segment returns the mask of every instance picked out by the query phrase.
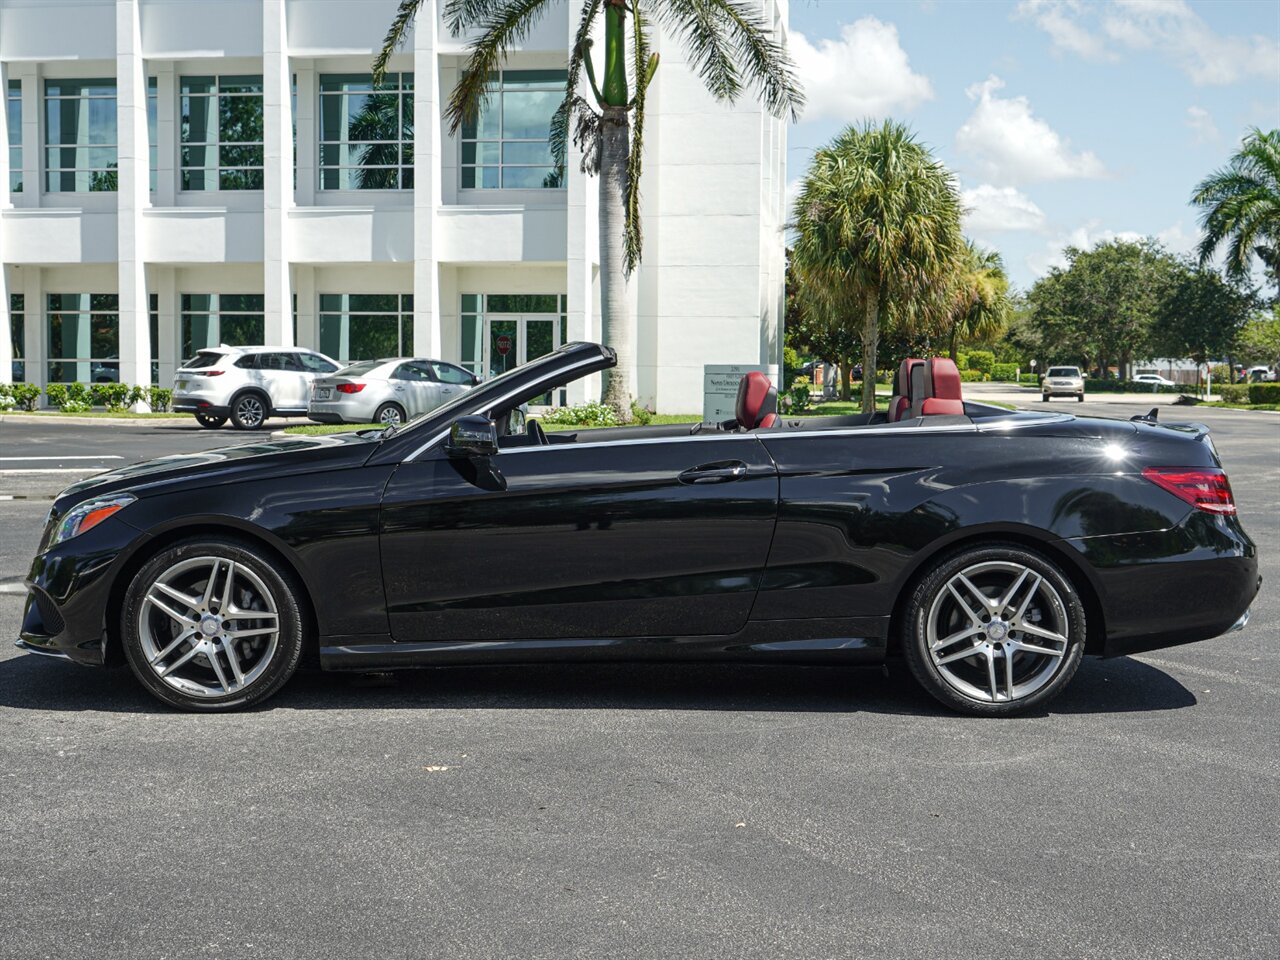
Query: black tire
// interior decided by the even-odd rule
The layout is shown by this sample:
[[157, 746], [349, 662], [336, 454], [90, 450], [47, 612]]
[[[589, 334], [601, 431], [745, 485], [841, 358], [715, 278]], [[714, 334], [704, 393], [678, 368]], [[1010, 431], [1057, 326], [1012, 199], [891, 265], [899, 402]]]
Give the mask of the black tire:
[[[1076, 672], [1083, 654], [1086, 634], [1085, 608], [1073, 584], [1052, 561], [1035, 551], [1012, 543], [961, 549], [942, 558], [921, 578], [908, 600], [901, 625], [901, 648], [913, 675], [925, 690], [946, 706], [961, 712], [984, 716], [1009, 716], [1040, 707], [1061, 693]], [[1023, 587], [998, 614], [984, 622], [970, 610], [963, 611], [948, 586], [960, 573], [994, 603], [1002, 599], [1021, 568], [1029, 572]], [[1065, 637], [1065, 644], [1022, 632], [1020, 626]], [[1057, 654], [1027, 652], [1018, 646], [1025, 643], [1046, 651], [1061, 649]], [[1023, 617], [1009, 615], [1028, 596]], [[935, 616], [940, 622], [934, 623], [932, 637], [943, 634], [931, 644], [930, 624]], [[974, 608], [985, 609], [966, 590]], [[961, 638], [948, 643], [946, 637]]]
[[[386, 426], [393, 423], [397, 426], [402, 425], [407, 419], [407, 414], [404, 408], [397, 403], [388, 402], [380, 405], [376, 411], [372, 422]], [[394, 419], [387, 419], [394, 414]]]
[[1042, 402], [1048, 403], [1052, 397], [1046, 393], [1042, 395]]
[[1082, 393], [1077, 395], [1077, 401], [1080, 402], [1084, 402], [1086, 396]]
[[249, 430], [261, 428], [271, 414], [270, 402], [266, 395], [256, 391], [248, 391], [235, 397], [231, 404], [230, 417], [233, 426], [240, 430]]
[[[126, 590], [120, 626], [126, 660], [142, 686], [164, 703], [180, 709], [199, 712], [230, 711], [266, 700], [289, 680], [297, 668], [304, 645], [304, 619], [298, 598], [302, 589], [290, 575], [278, 572], [278, 561], [268, 559], [250, 544], [229, 538], [203, 537], [180, 542], [163, 550], [142, 566]], [[178, 645], [172, 635], [183, 630], [169, 614], [146, 602], [147, 595], [158, 579], [189, 563], [196, 590], [204, 561], [215, 560], [234, 563], [240, 591], [233, 590], [232, 607], [246, 601], [258, 605], [239, 609], [229, 623], [270, 625], [269, 621], [243, 615], [270, 608], [254, 595], [261, 584], [269, 593], [278, 618], [274, 638], [258, 636], [229, 643], [237, 652], [237, 666], [247, 681], [237, 686], [223, 639], [193, 627], [191, 638]], [[177, 647], [169, 657], [160, 659], [161, 666], [176, 666], [167, 681], [151, 666], [147, 646]], [[179, 683], [195, 688], [207, 682], [229, 691], [223, 694], [198, 695], [174, 685]], [[207, 650], [191, 655], [183, 665], [173, 663], [206, 641], [208, 645], [223, 644], [210, 661]], [[216, 595], [225, 583], [213, 574], [215, 589], [209, 617], [224, 613]], [[172, 609], [183, 605], [169, 594], [161, 594]], [[192, 615], [199, 610], [193, 605], [179, 612]]]
[[225, 416], [216, 416], [196, 413], [194, 416], [200, 426], [207, 429], [216, 429], [220, 428], [226, 423], [228, 418]]

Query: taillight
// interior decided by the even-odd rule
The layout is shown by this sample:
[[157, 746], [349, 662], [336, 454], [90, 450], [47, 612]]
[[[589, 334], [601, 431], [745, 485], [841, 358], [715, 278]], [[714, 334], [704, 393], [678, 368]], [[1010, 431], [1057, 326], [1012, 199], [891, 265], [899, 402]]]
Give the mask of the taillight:
[[1200, 510], [1214, 514], [1225, 515], [1237, 513], [1227, 475], [1220, 469], [1214, 468], [1146, 467], [1142, 476]]
[[193, 374], [197, 376], [204, 376], [211, 377], [223, 375], [226, 371], [218, 370], [213, 370], [211, 371], [192, 371]]
[[343, 383], [336, 386], [337, 391], [344, 394], [354, 394], [364, 390], [365, 383]]

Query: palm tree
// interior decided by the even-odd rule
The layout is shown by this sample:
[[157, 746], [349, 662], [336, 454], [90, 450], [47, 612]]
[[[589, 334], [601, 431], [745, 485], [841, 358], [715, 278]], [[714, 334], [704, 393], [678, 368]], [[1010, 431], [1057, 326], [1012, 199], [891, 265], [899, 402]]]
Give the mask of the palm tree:
[[1280, 286], [1280, 130], [1263, 131], [1253, 127], [1227, 166], [1214, 172], [1197, 186], [1191, 202], [1203, 209], [1200, 222], [1204, 232], [1198, 251], [1201, 266], [1206, 265], [1224, 241], [1228, 242], [1225, 273], [1238, 282], [1248, 280], [1251, 256], [1256, 255], [1270, 274], [1273, 282]]
[[860, 323], [863, 361], [862, 411], [874, 412], [877, 349], [882, 319], [889, 318], [906, 327], [938, 311], [962, 245], [959, 196], [954, 178], [902, 124], [889, 121], [850, 127], [815, 154], [795, 206], [794, 261], [810, 308], [840, 324]]
[[996, 251], [982, 248], [966, 237], [950, 286], [947, 312], [950, 356], [953, 361], [958, 358], [958, 344], [961, 339], [996, 336], [1007, 326], [1012, 308], [1008, 293], [1009, 283], [1000, 254]]
[[[637, 333], [626, 296], [626, 283], [642, 256], [642, 235], [639, 215], [646, 91], [658, 67], [658, 54], [651, 53], [650, 36], [655, 23], [682, 42], [689, 61], [713, 97], [732, 104], [750, 85], [773, 115], [796, 117], [803, 101], [790, 61], [781, 43], [773, 38], [771, 26], [747, 0], [582, 0], [582, 11], [568, 60], [566, 93], [552, 123], [550, 142], [557, 164], [565, 166], [570, 140], [583, 151], [582, 172], [599, 175], [600, 254], [604, 341], [618, 353], [618, 365], [606, 374], [604, 396], [623, 422], [630, 421]], [[490, 76], [557, 0], [446, 0], [443, 7], [445, 24], [455, 37], [471, 29], [479, 31], [468, 45], [468, 58], [449, 100], [447, 116], [452, 134], [476, 115], [487, 94]], [[402, 0], [373, 68], [379, 78], [426, 0]], [[604, 19], [603, 83], [598, 85], [590, 37], [600, 18]], [[584, 95], [581, 75], [585, 72], [590, 90]]]

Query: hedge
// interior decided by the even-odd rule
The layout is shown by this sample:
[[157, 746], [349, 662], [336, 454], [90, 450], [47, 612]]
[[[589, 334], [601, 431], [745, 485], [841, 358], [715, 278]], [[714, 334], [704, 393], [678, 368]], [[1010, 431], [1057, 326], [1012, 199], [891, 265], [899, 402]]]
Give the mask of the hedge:
[[995, 363], [995, 356], [992, 351], [978, 350], [974, 350], [967, 353], [967, 369], [974, 370], [987, 374], [992, 374]]
[[1040, 382], [1040, 378], [1037, 374], [1031, 373], [1029, 374], [1025, 373], [1020, 375], [1018, 381], [1021, 385], [1034, 386], [1038, 386]]
[[1215, 388], [1216, 393], [1222, 401], [1233, 403], [1249, 403], [1248, 385], [1233, 385], [1225, 384]]
[[1270, 382], [1268, 383], [1254, 383], [1248, 385], [1248, 396], [1250, 404], [1280, 404], [1280, 383]]
[[1084, 382], [1086, 393], [1099, 393], [1103, 392], [1118, 393], [1124, 392], [1147, 393], [1186, 393], [1194, 389], [1189, 385], [1161, 385], [1135, 381], [1125, 380], [1085, 378]]
[[40, 397], [40, 389], [36, 385], [24, 383], [16, 383], [14, 384], [0, 384], [0, 411], [8, 410], [15, 408], [22, 411], [35, 411]]
[[991, 379], [1000, 382], [1014, 382], [1019, 375], [1018, 370], [1018, 364], [1014, 363], [994, 363], [991, 369]]

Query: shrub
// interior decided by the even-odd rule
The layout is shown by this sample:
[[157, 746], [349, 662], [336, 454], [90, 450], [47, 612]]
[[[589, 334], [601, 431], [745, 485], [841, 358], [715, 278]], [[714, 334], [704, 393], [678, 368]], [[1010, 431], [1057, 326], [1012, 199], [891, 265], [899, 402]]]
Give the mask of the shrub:
[[797, 412], [808, 409], [811, 403], [810, 389], [812, 384], [807, 376], [796, 376], [787, 392], [790, 402], [790, 411]]
[[991, 372], [992, 380], [1002, 382], [1012, 382], [1016, 380], [1019, 375], [1018, 370], [1018, 365], [1015, 363], [994, 363]]
[[797, 351], [793, 348], [789, 346], [784, 346], [782, 370], [783, 378], [783, 389], [789, 389], [791, 383], [802, 365]]
[[617, 417], [612, 408], [605, 404], [597, 402], [590, 402], [570, 407], [562, 407], [552, 411], [541, 418], [542, 422], [559, 425], [612, 426], [618, 425]]
[[90, 389], [87, 385], [76, 382], [70, 383], [54, 383], [46, 386], [45, 392], [51, 405], [59, 408], [64, 412], [84, 412], [90, 409], [92, 396]]
[[978, 370], [970, 369], [960, 370], [960, 375], [962, 382], [984, 382], [987, 378], [985, 374]]
[[1269, 383], [1254, 383], [1248, 385], [1248, 399], [1251, 404], [1280, 404], [1280, 383], [1271, 382]]
[[1248, 386], [1243, 384], [1239, 385], [1225, 384], [1216, 388], [1216, 392], [1222, 401], [1233, 403], [1249, 403]]
[[39, 401], [41, 391], [39, 387], [33, 384], [24, 383], [12, 384], [9, 391], [18, 410], [34, 411]]
[[1116, 393], [1125, 392], [1148, 393], [1183, 393], [1191, 390], [1191, 386], [1169, 385], [1154, 385], [1150, 383], [1126, 380], [1088, 378], [1084, 380], [1086, 393], [1098, 393], [1103, 392]]
[[969, 369], [968, 358], [968, 354], [964, 352], [957, 352], [956, 359], [957, 366], [959, 370], [964, 370]]
[[14, 401], [10, 384], [0, 383], [0, 411], [6, 411], [12, 409], [14, 405]]
[[50, 405], [55, 407], [62, 408], [69, 401], [70, 397], [67, 384], [55, 383], [51, 383], [46, 386], [45, 391]]
[[995, 361], [994, 352], [982, 350], [970, 351], [967, 357], [967, 368], [971, 370], [976, 370], [989, 375], [993, 372]]
[[653, 413], [645, 407], [641, 405], [637, 402], [633, 401], [631, 407], [632, 422], [638, 425], [647, 425], [652, 422]]
[[153, 411], [160, 412], [166, 412], [170, 409], [173, 393], [172, 389], [155, 386], [149, 386], [147, 390], [150, 405]]
[[1034, 386], [1038, 386], [1040, 382], [1040, 378], [1039, 375], [1032, 373], [1029, 374], [1025, 373], [1019, 376], [1018, 382], [1023, 385]]
[[93, 405], [101, 406], [110, 411], [118, 412], [127, 408], [132, 388], [128, 384], [107, 382], [108, 383], [95, 383], [90, 386], [90, 394]]
[[62, 412], [70, 414], [90, 412], [92, 409], [92, 404], [84, 400], [70, 399], [61, 407]]

